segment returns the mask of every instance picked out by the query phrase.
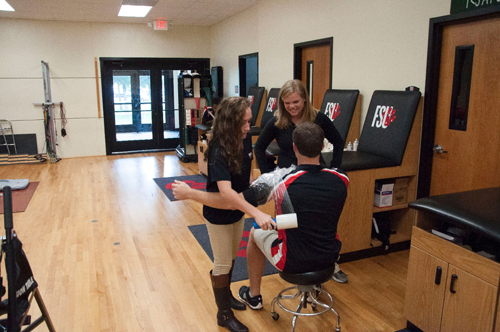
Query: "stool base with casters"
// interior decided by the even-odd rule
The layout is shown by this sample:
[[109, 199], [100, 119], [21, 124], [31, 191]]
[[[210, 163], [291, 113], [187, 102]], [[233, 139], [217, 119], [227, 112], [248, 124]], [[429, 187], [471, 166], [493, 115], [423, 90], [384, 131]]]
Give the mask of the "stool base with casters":
[[[292, 332], [295, 330], [296, 321], [299, 316], [316, 316], [331, 311], [336, 315], [337, 319], [335, 330], [337, 332], [341, 332], [340, 323], [340, 318], [333, 306], [333, 296], [319, 285], [329, 280], [334, 272], [335, 266], [326, 269], [318, 271], [294, 274], [291, 273], [279, 272], [282, 279], [290, 283], [295, 284], [295, 286], [289, 287], [283, 290], [272, 300], [271, 309], [271, 315], [274, 320], [279, 320], [279, 315], [274, 308], [276, 304], [285, 311], [294, 315], [292, 322]], [[285, 306], [284, 302], [287, 300], [292, 300], [300, 297], [300, 302], [296, 309], [290, 309]], [[307, 305], [311, 305], [311, 308], [316, 311], [318, 304], [323, 310], [311, 313], [305, 313], [301, 312], [303, 308], [307, 308]], [[321, 302], [318, 298], [320, 294], [324, 294], [328, 299], [327, 303]], [[295, 294], [285, 294], [295, 290]]]

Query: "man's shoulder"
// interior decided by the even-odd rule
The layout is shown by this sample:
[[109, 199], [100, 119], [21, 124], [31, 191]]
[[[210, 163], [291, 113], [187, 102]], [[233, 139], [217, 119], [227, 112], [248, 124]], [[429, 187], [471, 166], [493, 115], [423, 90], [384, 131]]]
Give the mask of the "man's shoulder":
[[328, 174], [335, 178], [336, 179], [341, 179], [346, 185], [347, 186], [349, 182], [349, 179], [346, 173], [342, 170], [333, 168], [334, 169], [327, 168], [323, 168], [322, 170], [323, 174]]

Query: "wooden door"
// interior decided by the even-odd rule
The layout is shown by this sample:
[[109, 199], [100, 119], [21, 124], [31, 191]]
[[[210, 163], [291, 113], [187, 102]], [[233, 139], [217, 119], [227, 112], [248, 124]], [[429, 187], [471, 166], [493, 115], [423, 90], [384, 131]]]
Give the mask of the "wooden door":
[[[432, 165], [430, 195], [436, 195], [490, 187], [500, 186], [500, 65], [500, 18], [496, 17], [482, 20], [447, 26], [443, 27], [440, 73], [437, 106], [434, 146], [440, 145], [445, 153], [435, 153], [441, 151], [435, 149]], [[473, 55], [468, 106], [468, 112], [457, 115], [465, 120], [465, 129], [450, 129], [450, 115], [454, 116], [458, 114], [451, 111], [452, 107], [453, 86], [457, 47], [473, 46]], [[464, 100], [464, 94], [457, 94], [459, 102]], [[456, 84], [464, 82], [455, 78]], [[458, 113], [463, 112], [464, 108], [458, 108]], [[454, 91], [460, 91], [460, 85]]]
[[491, 285], [468, 273], [463, 271], [450, 264], [448, 276], [441, 329], [442, 332], [459, 332], [482, 331], [493, 331], [493, 325], [495, 313], [498, 288]]
[[[448, 267], [448, 263], [424, 252], [416, 247], [411, 246], [408, 268], [404, 312], [407, 320], [426, 332], [440, 331], [441, 320], [441, 316], [443, 305]], [[435, 278], [439, 267], [441, 270], [441, 277]], [[437, 278], [440, 284], [436, 284]]]
[[324, 95], [327, 89], [330, 89], [332, 84], [332, 65], [333, 37], [296, 44], [294, 46], [294, 78], [300, 80], [306, 85], [312, 105], [317, 109], [321, 108]]
[[302, 76], [301, 80], [306, 84], [313, 105], [316, 109], [320, 109], [322, 104], [323, 98], [326, 90], [330, 88], [331, 56], [331, 49], [329, 45], [323, 45], [319, 46], [315, 46], [302, 49]]

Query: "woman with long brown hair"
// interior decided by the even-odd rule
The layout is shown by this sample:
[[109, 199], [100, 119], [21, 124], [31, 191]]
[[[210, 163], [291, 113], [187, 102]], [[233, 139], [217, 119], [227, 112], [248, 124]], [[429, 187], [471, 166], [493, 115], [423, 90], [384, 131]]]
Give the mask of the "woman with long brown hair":
[[248, 331], [247, 327], [236, 319], [231, 309], [245, 310], [246, 306], [234, 298], [230, 290], [231, 276], [242, 235], [244, 224], [244, 213], [252, 215], [257, 223], [265, 229], [271, 228], [274, 222], [271, 217], [250, 204], [239, 194], [249, 187], [251, 176], [252, 144], [251, 139], [247, 134], [250, 128], [250, 121], [252, 116], [249, 102], [246, 98], [238, 97], [232, 97], [222, 100], [213, 123], [212, 134], [205, 156], [208, 162], [207, 192], [219, 192], [229, 204], [238, 208], [236, 210], [224, 210], [210, 207], [206, 205], [203, 206], [203, 215], [205, 219], [214, 256], [214, 266], [210, 274], [216, 302], [218, 308], [217, 319], [218, 325], [225, 327], [231, 331]]

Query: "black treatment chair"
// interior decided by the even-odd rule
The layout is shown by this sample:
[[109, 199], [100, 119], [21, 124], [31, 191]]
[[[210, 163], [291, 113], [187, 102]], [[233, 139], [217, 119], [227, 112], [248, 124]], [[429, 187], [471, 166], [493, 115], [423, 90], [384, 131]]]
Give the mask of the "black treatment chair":
[[[346, 145], [348, 134], [353, 137], [352, 141], [359, 136], [359, 122], [361, 110], [360, 111], [361, 104], [359, 100], [359, 90], [328, 89], [325, 93], [320, 111], [327, 115], [333, 122], [335, 127], [339, 132]], [[275, 142], [273, 142], [266, 151], [268, 155], [276, 156], [279, 152], [279, 148]], [[328, 159], [331, 160], [331, 153]]]
[[263, 112], [265, 106], [266, 96], [266, 91], [264, 87], [251, 86], [249, 89], [247, 97], [251, 102], [251, 108], [252, 114], [251, 127], [256, 126], [256, 123], [261, 124], [257, 122]]
[[[397, 166], [401, 165], [410, 133], [421, 97], [420, 91], [385, 91], [379, 90], [374, 92], [369, 107], [361, 134], [357, 151], [344, 151], [341, 167], [344, 171], [350, 171]], [[331, 160], [331, 153], [326, 153], [322, 155], [327, 163]]]
[[[0, 303], [0, 315], [8, 314], [6, 319], [0, 319], [0, 331], [17, 332], [21, 331], [25, 332], [32, 331], [41, 324], [45, 322], [49, 331], [54, 332], [55, 330], [38, 288], [38, 284], [35, 280], [27, 258], [22, 248], [22, 244], [13, 230], [12, 190], [10, 186], [3, 187], [4, 203], [4, 222], [6, 233], [5, 239], [2, 240], [2, 254], [5, 254], [5, 268], [8, 280], [8, 298]], [[41, 312], [41, 316], [31, 323], [31, 317], [28, 313], [30, 309], [33, 298], [35, 298]], [[4, 295], [6, 291], [1, 283], [2, 279], [0, 276], [0, 286], [1, 290], [0, 295]]]
[[267, 123], [274, 115], [274, 113], [278, 106], [279, 88], [273, 88], [269, 90], [269, 92], [265, 105], [265, 107], [260, 118], [256, 120], [256, 125], [251, 127], [249, 134], [252, 136], [256, 136], [260, 135], [260, 134]]
[[[276, 304], [285, 311], [294, 315], [292, 322], [292, 332], [295, 330], [296, 321], [299, 316], [316, 316], [331, 311], [336, 315], [337, 319], [335, 330], [337, 332], [341, 332], [340, 323], [340, 317], [333, 307], [333, 298], [331, 294], [321, 287], [322, 284], [330, 280], [335, 270], [335, 264], [333, 266], [323, 270], [311, 272], [293, 274], [291, 273], [279, 272], [280, 277], [284, 280], [294, 285], [283, 290], [272, 300], [271, 309], [271, 315], [274, 320], [279, 320], [279, 315], [274, 308]], [[328, 299], [326, 304], [318, 299], [321, 293]], [[306, 309], [309, 304], [315, 312], [302, 312], [302, 309]], [[297, 307], [295, 310], [290, 309], [283, 303], [286, 301], [288, 305], [293, 304]], [[322, 311], [315, 311], [318, 305], [322, 307]], [[299, 299], [298, 307], [295, 299]]]
[[[329, 89], [325, 93], [320, 111], [327, 115], [333, 122], [336, 129], [337, 129], [343, 140], [347, 144], [348, 133], [352, 132], [355, 139], [359, 136], [360, 102], [358, 101], [359, 95], [359, 90], [351, 90]], [[356, 112], [355, 123], [351, 122]]]
[[[266, 106], [263, 113], [261, 118], [259, 127], [252, 127], [249, 133], [253, 136], [257, 136], [261, 133], [268, 121], [274, 117], [274, 112], [277, 110], [280, 90], [280, 88], [271, 88], [267, 97]], [[273, 158], [279, 154], [279, 148], [276, 141], [272, 141], [266, 150], [266, 153], [269, 158]]]

